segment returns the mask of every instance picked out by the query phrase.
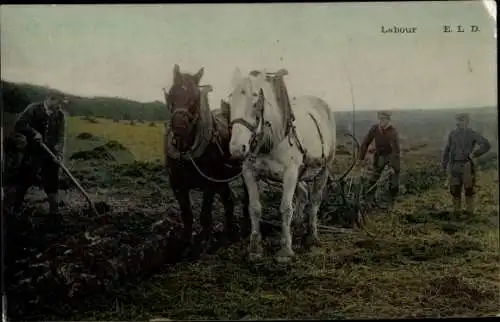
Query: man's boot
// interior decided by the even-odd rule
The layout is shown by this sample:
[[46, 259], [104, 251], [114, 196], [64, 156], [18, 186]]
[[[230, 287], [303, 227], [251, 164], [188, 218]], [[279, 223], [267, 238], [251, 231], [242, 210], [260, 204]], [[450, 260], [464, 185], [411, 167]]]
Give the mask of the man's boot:
[[28, 189], [24, 187], [14, 189], [12, 192], [11, 191], [13, 200], [11, 207], [11, 210], [14, 215], [18, 215], [22, 208], [24, 201], [25, 196], [28, 190]]
[[51, 193], [47, 195], [49, 203], [49, 212], [48, 216], [44, 219], [44, 223], [49, 227], [53, 227], [47, 231], [51, 231], [51, 229], [56, 229], [57, 231], [58, 227], [62, 224], [62, 217], [59, 210], [59, 201], [58, 194], [56, 193]]
[[466, 196], [465, 198], [466, 206], [466, 210], [467, 214], [472, 215], [474, 212], [474, 200], [473, 196]]
[[49, 195], [48, 193], [49, 209], [49, 213], [56, 216], [59, 215], [59, 201], [58, 194], [56, 193], [50, 193]]
[[454, 197], [453, 200], [453, 213], [458, 214], [461, 210], [461, 198], [458, 198]]
[[389, 204], [391, 208], [393, 207], [397, 199], [399, 192], [399, 187], [392, 187], [390, 190], [390, 202]]

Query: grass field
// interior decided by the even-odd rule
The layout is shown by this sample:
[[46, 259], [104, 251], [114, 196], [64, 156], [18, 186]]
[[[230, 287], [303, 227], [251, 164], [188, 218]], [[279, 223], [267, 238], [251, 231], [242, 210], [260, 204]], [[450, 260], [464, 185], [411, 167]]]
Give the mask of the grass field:
[[[128, 121], [121, 121], [118, 123], [108, 119], [94, 118], [96, 123], [90, 122], [79, 117], [69, 117], [67, 124], [68, 145], [67, 156], [75, 152], [91, 148], [110, 140], [115, 140], [123, 144], [133, 155], [136, 161], [154, 162], [163, 160], [163, 143], [164, 125], [160, 122], [156, 122], [154, 128], [148, 123], [137, 123], [131, 126]], [[426, 160], [426, 154], [418, 150], [404, 153], [402, 162], [408, 166], [417, 166]], [[89, 133], [99, 139], [94, 142], [84, 141], [75, 139], [77, 135], [84, 132]], [[350, 141], [346, 141], [345, 137], [339, 135], [338, 140], [340, 144], [343, 143], [350, 152], [352, 150]], [[345, 161], [351, 160], [349, 156], [339, 155], [339, 165], [345, 165]], [[405, 142], [410, 148], [415, 144]], [[436, 153], [432, 149], [430, 153]]]
[[155, 127], [150, 126], [149, 123], [138, 123], [131, 125], [122, 120], [120, 123], [115, 123], [111, 120], [107, 119], [95, 119], [99, 123], [94, 123], [84, 120], [79, 117], [70, 117], [67, 122], [68, 142], [69, 153], [80, 149], [78, 142], [72, 146], [73, 138], [83, 132], [89, 133], [101, 138], [106, 141], [112, 140], [116, 140], [126, 146], [138, 161], [151, 161], [163, 159], [162, 153], [163, 149], [163, 138], [164, 128], [163, 123], [157, 122]]
[[[160, 316], [172, 319], [208, 319], [321, 318], [329, 319], [360, 318], [467, 317], [490, 316], [499, 312], [500, 280], [498, 206], [498, 171], [491, 166], [480, 172], [475, 216], [453, 215], [449, 212], [450, 199], [437, 168], [437, 146], [402, 154], [404, 171], [417, 171], [403, 183], [409, 187], [421, 185], [414, 193], [402, 196], [391, 211], [373, 213], [367, 228], [374, 236], [358, 231], [343, 233], [322, 233], [322, 247], [311, 254], [297, 249], [297, 257], [287, 265], [276, 264], [273, 256], [280, 238], [272, 232], [265, 237], [265, 255], [262, 261], [254, 263], [247, 262], [245, 240], [194, 261], [186, 261], [165, 265], [167, 241], [179, 233], [179, 211], [160, 163], [154, 162], [162, 158], [163, 125], [136, 124], [132, 125], [100, 119], [94, 124], [76, 117], [68, 120], [68, 155], [114, 140], [123, 144], [138, 162], [119, 165], [114, 162], [71, 161], [67, 164], [95, 200], [105, 200], [112, 208], [102, 217], [82, 212], [83, 198], [72, 189], [66, 191], [65, 220], [57, 232], [46, 233], [36, 220], [19, 223], [15, 230], [20, 236], [9, 245], [12, 256], [19, 257], [20, 272], [9, 286], [9, 317], [25, 320], [145, 320]], [[265, 217], [276, 212], [280, 193], [265, 190], [263, 204]], [[31, 196], [32, 218], [43, 217], [42, 198]], [[219, 231], [222, 214], [218, 201], [214, 208], [215, 228]], [[76, 139], [83, 131], [97, 136], [94, 141]], [[199, 192], [192, 195], [195, 215], [200, 206]], [[338, 164], [341, 169], [350, 157], [342, 156]], [[241, 199], [240, 181], [232, 185]], [[152, 224], [163, 220], [162, 227], [154, 231]], [[236, 213], [241, 216], [241, 205], [237, 202]]]

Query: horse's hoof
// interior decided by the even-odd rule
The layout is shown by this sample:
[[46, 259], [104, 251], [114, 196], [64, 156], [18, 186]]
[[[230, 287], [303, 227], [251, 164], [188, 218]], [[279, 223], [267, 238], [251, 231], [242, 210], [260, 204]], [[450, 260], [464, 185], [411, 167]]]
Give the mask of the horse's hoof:
[[243, 230], [243, 228], [240, 232], [240, 237], [241, 239], [245, 239], [249, 238], [251, 234], [250, 230]]
[[320, 247], [321, 245], [319, 237], [315, 236], [312, 234], [308, 234], [304, 240], [304, 245], [306, 249], [310, 249], [314, 247]]
[[250, 222], [246, 223], [242, 223], [240, 226], [240, 233], [243, 238], [246, 238], [250, 236], [251, 234], [251, 226]]
[[190, 258], [192, 254], [192, 248], [190, 247], [186, 247], [182, 252], [182, 253], [181, 257], [184, 258]]
[[182, 258], [189, 258], [191, 255], [193, 251], [193, 247], [194, 245], [192, 242], [185, 239], [181, 239], [180, 243], [181, 255]]
[[251, 254], [253, 253], [262, 254], [263, 250], [261, 243], [261, 236], [257, 234], [251, 234], [250, 237], [250, 241], [248, 249], [249, 253]]
[[292, 257], [290, 256], [278, 256], [280, 255], [276, 256], [276, 261], [279, 263], [287, 263], [291, 261]]
[[262, 253], [252, 252], [250, 253], [249, 254], [249, 259], [250, 261], [254, 261], [258, 260], [262, 258]]
[[278, 253], [276, 256], [276, 261], [280, 263], [282, 263], [289, 262], [295, 255], [295, 254], [292, 249], [282, 248]]
[[235, 242], [231, 237], [224, 235], [223, 235], [217, 240], [217, 244], [216, 242], [218, 248], [225, 248], [229, 246]]
[[352, 223], [352, 228], [355, 229], [360, 229], [362, 228], [365, 221], [366, 215], [366, 214], [361, 211], [358, 211], [356, 214], [354, 219]]
[[232, 230], [226, 230], [223, 232], [223, 236], [222, 239], [223, 239], [229, 243], [233, 243], [237, 241], [238, 241], [239, 237], [237, 231], [234, 229], [230, 229]]
[[201, 253], [205, 253], [211, 248], [214, 243], [210, 239], [208, 240], [204, 240], [199, 244], [199, 248], [201, 252]]

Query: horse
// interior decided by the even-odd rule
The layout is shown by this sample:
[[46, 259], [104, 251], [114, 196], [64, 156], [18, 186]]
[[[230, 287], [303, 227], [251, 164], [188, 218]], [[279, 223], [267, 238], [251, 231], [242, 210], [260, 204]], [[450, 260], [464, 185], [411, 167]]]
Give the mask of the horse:
[[[176, 64], [173, 70], [173, 83], [168, 92], [163, 88], [163, 92], [170, 120], [165, 123], [164, 142], [164, 160], [171, 188], [179, 205], [183, 222], [183, 228], [182, 239], [189, 250], [193, 244], [192, 236], [193, 228], [193, 217], [190, 196], [190, 191], [194, 189], [203, 191], [203, 197], [200, 218], [202, 229], [199, 240], [203, 247], [208, 247], [212, 242], [212, 211], [213, 201], [216, 194], [221, 197], [224, 208], [225, 221], [222, 241], [235, 241], [237, 234], [233, 223], [234, 205], [234, 194], [228, 183], [241, 175], [241, 164], [229, 159], [229, 140], [228, 109], [227, 105], [223, 105], [221, 109], [211, 112], [208, 101], [208, 94], [212, 89], [211, 85], [200, 86], [200, 81], [204, 73], [203, 67], [194, 75], [180, 72], [180, 67]], [[244, 186], [243, 204], [248, 206], [248, 195]], [[244, 217], [248, 219], [248, 210], [243, 210]]]
[[[245, 77], [237, 67], [232, 75], [232, 89], [229, 99], [231, 136], [229, 148], [232, 158], [242, 162], [242, 174], [249, 196], [249, 213], [251, 221], [251, 230], [248, 251], [250, 260], [256, 260], [262, 256], [260, 224], [262, 208], [259, 193], [258, 183], [261, 179], [282, 183], [282, 197], [279, 210], [281, 214], [281, 248], [276, 255], [277, 262], [288, 262], [293, 256], [291, 226], [294, 213], [293, 199], [296, 194], [296, 216], [301, 219], [304, 211], [308, 214], [307, 231], [303, 243], [307, 250], [320, 245], [317, 223], [317, 215], [329, 177], [334, 175], [333, 165], [336, 148], [336, 124], [333, 112], [325, 101], [315, 96], [302, 96], [289, 100], [282, 78], [289, 73], [283, 69], [274, 74], [263, 71], [254, 71]], [[345, 178], [354, 165], [354, 162], [340, 178]]]

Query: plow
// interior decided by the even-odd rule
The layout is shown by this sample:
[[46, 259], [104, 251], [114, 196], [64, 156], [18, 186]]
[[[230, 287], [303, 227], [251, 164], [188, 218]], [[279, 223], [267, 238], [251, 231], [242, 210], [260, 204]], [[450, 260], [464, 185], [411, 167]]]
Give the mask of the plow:
[[[376, 190], [374, 199], [382, 199], [387, 189], [388, 180], [391, 174], [390, 166], [386, 165], [379, 179], [374, 183], [370, 185], [370, 178], [372, 174], [372, 170], [367, 167], [362, 168], [359, 176], [348, 175], [343, 179], [332, 183], [325, 193], [324, 203], [328, 203], [329, 212], [322, 205], [323, 211], [318, 212], [319, 221], [318, 230], [329, 233], [353, 233], [355, 229], [359, 229], [371, 237], [373, 234], [367, 228], [370, 213], [377, 208], [376, 202], [370, 201], [366, 196], [374, 190]], [[280, 227], [280, 220], [277, 218], [273, 220], [263, 220], [264, 223], [275, 227]], [[304, 224], [301, 220], [298, 224]]]
[[[323, 203], [328, 203], [334, 211], [320, 211], [318, 215], [321, 224], [318, 224], [318, 230], [331, 233], [351, 233], [356, 229], [360, 229], [370, 236], [374, 236], [366, 228], [369, 218], [370, 212], [376, 208], [376, 202], [369, 200], [368, 194], [373, 193], [377, 197], [374, 199], [382, 199], [388, 188], [388, 180], [392, 174], [392, 170], [388, 164], [385, 165], [379, 178], [373, 184], [370, 180], [373, 174], [373, 169], [369, 166], [360, 166], [356, 165], [357, 151], [359, 151], [359, 143], [353, 134], [349, 133], [343, 134], [353, 140], [354, 145], [351, 163], [347, 170], [340, 177], [331, 180], [324, 193]], [[263, 223], [275, 227], [280, 227], [280, 223], [279, 218], [268, 220], [263, 220]], [[293, 220], [297, 226], [303, 224], [303, 220], [298, 218]], [[281, 188], [273, 182], [264, 181], [271, 187]]]
[[[322, 221], [326, 223], [339, 223], [338, 216], [345, 218], [344, 222], [352, 224], [352, 228], [358, 228], [363, 230], [369, 235], [373, 235], [367, 229], [367, 224], [370, 212], [376, 208], [377, 204], [376, 199], [382, 199], [387, 191], [387, 186], [388, 180], [392, 173], [390, 166], [386, 165], [380, 177], [375, 183], [371, 183], [372, 170], [368, 167], [363, 167], [359, 176], [348, 176], [345, 180], [341, 181], [329, 191], [338, 195], [337, 204], [333, 204], [337, 211], [323, 214]], [[338, 231], [345, 232], [345, 228], [340, 229], [332, 226], [320, 225], [319, 228], [325, 231]], [[374, 200], [370, 200], [367, 195], [371, 193], [375, 195]]]

